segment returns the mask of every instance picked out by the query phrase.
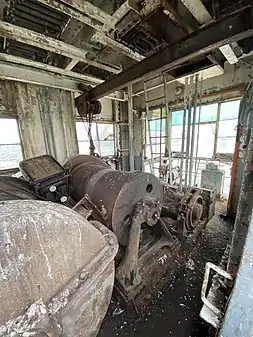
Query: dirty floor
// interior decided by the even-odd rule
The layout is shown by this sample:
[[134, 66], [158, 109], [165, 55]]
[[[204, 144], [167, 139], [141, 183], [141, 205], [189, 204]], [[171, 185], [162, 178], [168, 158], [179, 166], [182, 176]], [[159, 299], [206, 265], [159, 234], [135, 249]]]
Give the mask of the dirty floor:
[[173, 275], [172, 280], [153, 300], [150, 306], [141, 314], [135, 319], [127, 317], [126, 312], [120, 307], [116, 301], [112, 299], [109, 310], [100, 330], [98, 337], [128, 336], [143, 337], [198, 337], [213, 336], [215, 332], [198, 316], [202, 305], [200, 294], [202, 283], [205, 263], [209, 261], [214, 263], [218, 263], [231, 236], [232, 228], [232, 224], [221, 219], [219, 214], [224, 213], [226, 209], [226, 204], [219, 202], [216, 206], [216, 214], [207, 226], [203, 236], [193, 251], [186, 258], [185, 262]]

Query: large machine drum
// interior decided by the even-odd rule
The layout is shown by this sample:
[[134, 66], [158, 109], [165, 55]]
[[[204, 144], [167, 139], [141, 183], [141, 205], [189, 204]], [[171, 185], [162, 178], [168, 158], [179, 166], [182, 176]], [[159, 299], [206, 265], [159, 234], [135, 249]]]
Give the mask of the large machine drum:
[[0, 205], [0, 263], [1, 267], [0, 280], [0, 296], [2, 305], [0, 307], [0, 336], [53, 336], [72, 337], [77, 336], [92, 337], [96, 335], [108, 308], [112, 292], [114, 280], [114, 258], [117, 252], [117, 241], [115, 236], [104, 226], [97, 222], [90, 223], [79, 214], [64, 206], [42, 201], [31, 200], [6, 201]]
[[137, 203], [142, 200], [147, 200], [158, 204], [154, 211], [154, 219], [158, 219], [160, 214], [160, 206], [162, 202], [162, 188], [160, 182], [154, 175], [139, 171], [128, 172], [120, 171], [116, 171], [112, 169], [100, 159], [88, 155], [86, 156], [78, 156], [71, 159], [65, 164], [65, 168], [72, 168], [70, 175], [70, 182], [71, 196], [78, 202], [87, 193], [91, 200], [103, 213], [110, 227], [116, 235], [121, 244], [126, 244], [129, 224], [131, 223], [131, 218]]

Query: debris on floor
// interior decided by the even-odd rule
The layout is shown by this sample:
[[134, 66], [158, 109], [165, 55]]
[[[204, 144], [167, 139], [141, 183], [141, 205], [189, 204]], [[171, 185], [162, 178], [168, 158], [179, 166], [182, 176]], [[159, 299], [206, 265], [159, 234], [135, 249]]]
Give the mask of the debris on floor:
[[199, 315], [202, 305], [200, 296], [205, 264], [209, 261], [218, 263], [231, 236], [232, 230], [232, 223], [222, 220], [219, 215], [226, 207], [226, 203], [217, 203], [217, 213], [209, 223], [202, 238], [197, 245], [195, 249], [191, 252], [183, 265], [179, 266], [172, 276], [171, 280], [167, 287], [158, 292], [157, 297], [153, 299], [149, 306], [141, 313], [136, 317], [132, 318], [128, 317], [126, 311], [116, 315], [119, 311], [119, 305], [114, 301], [112, 301], [107, 315], [103, 323], [100, 331], [98, 337], [110, 337], [114, 335], [121, 337], [125, 336], [132, 337], [155, 337], [159, 328], [159, 337], [166, 337], [170, 336], [177, 337], [196, 337], [213, 336], [210, 326], [201, 319]]

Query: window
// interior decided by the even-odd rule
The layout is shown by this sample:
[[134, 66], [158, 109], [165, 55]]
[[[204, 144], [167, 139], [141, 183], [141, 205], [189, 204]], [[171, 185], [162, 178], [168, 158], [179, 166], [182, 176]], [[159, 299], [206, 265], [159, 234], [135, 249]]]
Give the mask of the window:
[[0, 169], [7, 169], [14, 168], [18, 167], [19, 163], [22, 159], [22, 151], [20, 141], [19, 131], [18, 129], [17, 120], [13, 118], [12, 119], [8, 118], [0, 118]]
[[[114, 155], [114, 131], [113, 124], [92, 123], [91, 127], [91, 131], [92, 137], [95, 147], [95, 152], [102, 156]], [[90, 154], [89, 146], [90, 146], [88, 135], [88, 123], [84, 122], [76, 122], [76, 126], [78, 145], [80, 154]]]
[[240, 101], [236, 100], [238, 101], [233, 101], [222, 103], [220, 109], [220, 116], [219, 129], [217, 143], [217, 153], [233, 153], [234, 151], [236, 136], [238, 120]]

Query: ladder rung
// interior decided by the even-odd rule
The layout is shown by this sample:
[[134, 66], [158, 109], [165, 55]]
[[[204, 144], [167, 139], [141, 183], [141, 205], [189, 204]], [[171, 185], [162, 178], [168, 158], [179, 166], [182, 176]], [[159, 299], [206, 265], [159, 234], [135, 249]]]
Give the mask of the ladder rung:
[[149, 137], [149, 138], [153, 139], [151, 138], [158, 139], [162, 138], [166, 138], [169, 136], [153, 136]]

